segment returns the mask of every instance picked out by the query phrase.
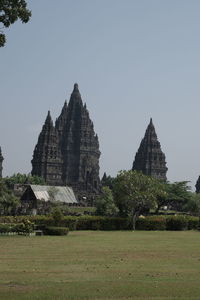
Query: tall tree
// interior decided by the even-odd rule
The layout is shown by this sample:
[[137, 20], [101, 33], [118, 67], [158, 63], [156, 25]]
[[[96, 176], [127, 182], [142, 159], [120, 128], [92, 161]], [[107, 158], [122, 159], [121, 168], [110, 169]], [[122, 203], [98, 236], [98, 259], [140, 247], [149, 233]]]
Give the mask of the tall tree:
[[95, 203], [96, 209], [96, 214], [99, 215], [110, 216], [114, 216], [118, 213], [118, 209], [115, 204], [113, 198], [112, 192], [110, 188], [108, 186], [104, 186], [102, 189], [102, 194], [98, 197], [97, 198]]
[[16, 213], [17, 207], [18, 207], [20, 203], [19, 204], [19, 199], [13, 195], [13, 194], [7, 187], [2, 179], [0, 179], [0, 214], [3, 215], [12, 215]]
[[159, 193], [163, 193], [161, 192], [159, 187], [158, 182], [155, 178], [148, 176], [144, 175], [141, 171], [121, 171], [117, 176], [114, 185], [113, 194], [114, 192], [114, 199], [118, 207], [121, 214], [126, 216], [130, 216], [132, 218], [132, 222], [133, 230], [135, 230], [135, 226], [137, 218], [145, 209], [150, 209], [151, 207], [155, 207], [156, 199]]
[[[19, 18], [22, 22], [23, 23], [27, 23], [29, 20], [31, 16], [31, 11], [27, 9], [27, 4], [25, 0], [0, 0], [0, 24], [7, 28], [12, 24], [16, 22]], [[4, 46], [6, 42], [6, 37], [2, 30], [0, 32], [0, 47]]]

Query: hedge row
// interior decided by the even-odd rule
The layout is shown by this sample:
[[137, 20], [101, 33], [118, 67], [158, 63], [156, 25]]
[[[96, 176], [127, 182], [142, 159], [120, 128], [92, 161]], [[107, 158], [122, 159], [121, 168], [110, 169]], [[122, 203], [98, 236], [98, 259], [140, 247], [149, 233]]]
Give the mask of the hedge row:
[[[58, 223], [60, 224], [55, 224], [55, 220], [50, 216], [32, 216], [26, 217], [22, 216], [12, 217], [0, 217], [0, 223], [23, 223], [25, 218], [36, 225], [37, 229], [43, 229], [48, 226], [52, 227], [53, 226], [66, 227], [70, 230], [131, 230], [131, 220], [128, 218], [111, 217], [91, 216], [70, 217], [65, 217]], [[180, 216], [153, 216], [141, 217], [137, 220], [136, 225], [136, 230], [195, 230], [199, 229], [199, 218], [191, 216]]]

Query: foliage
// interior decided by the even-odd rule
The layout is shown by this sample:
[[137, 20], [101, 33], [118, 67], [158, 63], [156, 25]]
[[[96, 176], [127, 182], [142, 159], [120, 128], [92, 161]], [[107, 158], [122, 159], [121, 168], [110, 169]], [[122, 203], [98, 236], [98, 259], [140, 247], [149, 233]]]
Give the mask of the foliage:
[[152, 177], [144, 175], [142, 172], [134, 171], [121, 171], [117, 176], [115, 182], [113, 191], [114, 193], [114, 199], [119, 210], [122, 216], [127, 216], [132, 217], [133, 230], [135, 229], [135, 225], [137, 217], [144, 211], [147, 210], [147, 212], [150, 208], [155, 206], [157, 196], [161, 191], [159, 189], [158, 181]]
[[109, 175], [108, 177], [105, 172], [101, 180], [101, 183], [103, 187], [107, 186], [108, 187], [112, 190], [113, 190], [114, 182], [115, 178], [114, 178]]
[[159, 195], [158, 195], [156, 200], [157, 204], [156, 212], [157, 214], [159, 210], [162, 206], [166, 206], [171, 208], [177, 211], [183, 211], [184, 206], [189, 200], [191, 196], [191, 193], [190, 188], [187, 181], [183, 181], [181, 182], [176, 182], [172, 183], [166, 182], [167, 183], [161, 182], [159, 183], [160, 187], [163, 191], [164, 192]]
[[53, 210], [52, 214], [51, 214], [54, 221], [54, 224], [55, 226], [59, 226], [62, 222], [64, 216], [60, 208], [59, 207], [55, 207]]
[[[77, 217], [73, 216], [67, 216], [62, 219], [59, 226], [69, 228], [70, 231], [77, 230], [130, 230], [132, 225], [130, 218], [115, 217], [95, 216], [83, 216]], [[185, 215], [169, 216], [159, 216], [156, 215], [152, 216], [140, 216], [137, 220], [136, 225], [136, 229], [141, 230], [182, 230], [186, 229], [193, 230], [197, 230], [199, 227], [199, 217], [189, 216]], [[38, 229], [43, 230], [47, 227], [55, 227], [55, 222], [52, 216], [30, 216], [25, 218], [24, 216], [0, 216], [0, 223], [10, 226], [12, 224], [19, 224], [24, 223], [24, 220], [29, 220], [33, 227], [33, 223], [37, 230]]]
[[63, 227], [56, 227], [50, 226], [52, 227], [46, 227], [44, 231], [44, 234], [48, 235], [52, 235], [56, 236], [54, 235], [60, 236], [67, 235], [69, 231], [69, 228]]
[[2, 179], [0, 179], [0, 214], [3, 215], [10, 215], [15, 214], [17, 209], [19, 205], [19, 199], [13, 195], [13, 194], [7, 187]]
[[188, 218], [187, 218], [184, 216], [172, 216], [174, 217], [170, 217], [166, 218], [166, 229], [169, 230], [184, 230], [188, 229]]
[[0, 233], [7, 233], [13, 231], [12, 228], [13, 226], [9, 224], [0, 224]]
[[29, 174], [25, 174], [17, 173], [18, 174], [14, 174], [10, 177], [6, 177], [3, 179], [8, 188], [11, 189], [13, 188], [14, 184], [30, 184], [41, 185], [45, 185], [45, 181], [44, 178], [34, 175], [33, 176]]
[[118, 211], [118, 209], [115, 204], [113, 198], [112, 192], [108, 186], [104, 186], [102, 189], [102, 194], [97, 198], [95, 203], [96, 209], [96, 215], [113, 216], [117, 215]]
[[[27, 4], [25, 0], [0, 0], [0, 24], [7, 28], [12, 24], [15, 23], [19, 18], [22, 22], [23, 23], [27, 23], [31, 17], [31, 13], [32, 12], [27, 9]], [[5, 35], [1, 30], [0, 33], [0, 47], [2, 47], [5, 45], [6, 39]]]
[[191, 193], [191, 195], [189, 199], [185, 205], [184, 206], [184, 210], [190, 213], [194, 213], [195, 214], [200, 215], [200, 194], [198, 193], [199, 194], [193, 193]]
[[162, 216], [150, 216], [146, 217], [139, 217], [136, 223], [136, 229], [141, 230], [166, 230], [166, 218]]
[[33, 223], [29, 220], [26, 218], [24, 218], [22, 223], [16, 224], [15, 231], [16, 232], [19, 234], [31, 234], [29, 233], [33, 232], [34, 228], [34, 223]]

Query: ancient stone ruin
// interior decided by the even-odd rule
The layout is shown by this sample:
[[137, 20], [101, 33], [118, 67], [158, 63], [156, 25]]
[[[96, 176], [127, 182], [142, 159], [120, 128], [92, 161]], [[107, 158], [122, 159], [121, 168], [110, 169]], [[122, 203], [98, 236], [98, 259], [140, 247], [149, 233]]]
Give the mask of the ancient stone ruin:
[[0, 146], [0, 178], [2, 178], [2, 174], [3, 166], [2, 166], [4, 158], [3, 159], [1, 148]]
[[37, 175], [43, 177], [47, 184], [60, 186], [65, 185], [71, 186], [79, 199], [79, 203], [88, 204], [92, 204], [94, 197], [99, 194], [100, 189], [99, 168], [99, 159], [100, 155], [98, 137], [94, 131], [93, 123], [90, 118], [89, 113], [85, 103], [84, 105], [78, 88], [78, 84], [75, 84], [69, 103], [65, 102], [60, 115], [57, 119], [54, 125], [49, 111], [34, 150], [32, 162], [32, 175]]
[[136, 170], [141, 171], [146, 175], [149, 175], [162, 180], [166, 180], [166, 174], [167, 170], [165, 158], [165, 154], [162, 152], [160, 143], [157, 138], [157, 135], [151, 118], [150, 122], [146, 130], [144, 138], [142, 140], [138, 150], [135, 156], [135, 159], [133, 163], [132, 170]]

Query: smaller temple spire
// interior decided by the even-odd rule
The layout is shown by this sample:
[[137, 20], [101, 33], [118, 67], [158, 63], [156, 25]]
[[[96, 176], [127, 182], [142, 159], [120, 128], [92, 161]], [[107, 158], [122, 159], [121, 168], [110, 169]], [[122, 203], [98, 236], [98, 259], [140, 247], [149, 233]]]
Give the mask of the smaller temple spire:
[[2, 178], [2, 171], [3, 169], [2, 164], [4, 159], [2, 155], [1, 146], [0, 149], [0, 178]]
[[138, 150], [135, 156], [135, 159], [133, 163], [132, 170], [135, 170], [142, 171], [144, 174], [152, 176], [158, 179], [166, 180], [166, 174], [167, 170], [165, 158], [165, 154], [162, 151], [160, 143], [158, 140], [154, 125], [153, 126], [152, 118], [150, 118], [150, 122], [148, 126], [147, 127], [144, 137], [141, 142]]
[[196, 188], [196, 193], [200, 193], [200, 176], [199, 176], [195, 186]]

